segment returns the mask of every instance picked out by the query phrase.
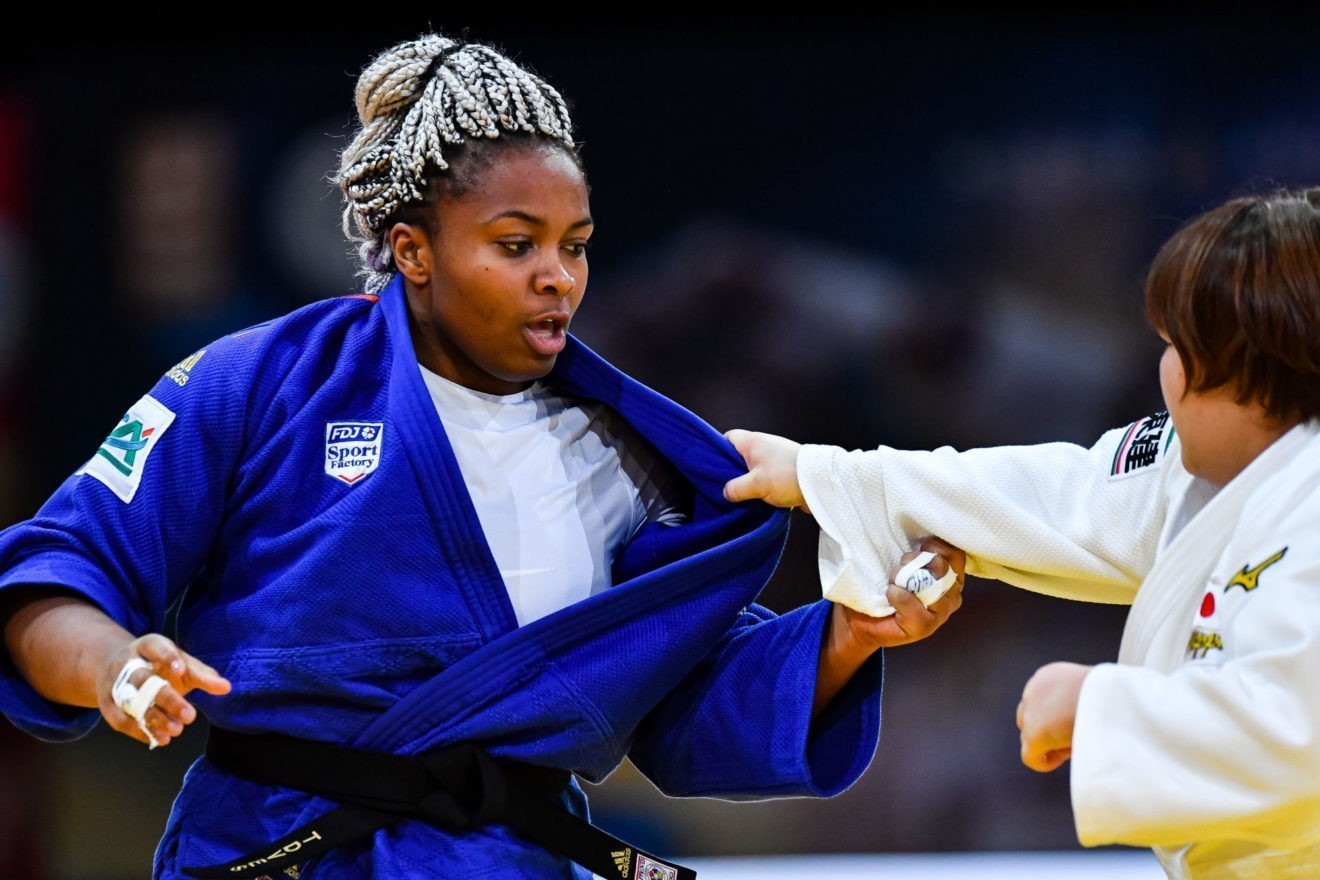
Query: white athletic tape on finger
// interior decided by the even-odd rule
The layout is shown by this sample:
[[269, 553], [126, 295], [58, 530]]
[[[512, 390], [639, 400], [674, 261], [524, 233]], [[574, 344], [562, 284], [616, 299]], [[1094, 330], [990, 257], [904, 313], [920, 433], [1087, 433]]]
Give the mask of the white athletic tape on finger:
[[132, 674], [140, 670], [149, 670], [153, 668], [150, 663], [139, 657], [134, 657], [126, 662], [115, 679], [111, 689], [112, 700], [124, 713], [129, 713], [132, 701], [138, 692], [138, 688], [130, 683], [129, 679]]
[[896, 584], [915, 594], [922, 603], [928, 607], [936, 601], [956, 582], [957, 574], [951, 565], [942, 577], [937, 579], [925, 566], [936, 558], [936, 554], [929, 551], [923, 551], [899, 569], [894, 579]]
[[137, 720], [142, 721], [148, 709], [152, 707], [160, 690], [168, 684], [166, 680], [157, 675], [153, 674], [140, 685], [126, 713]]
[[167, 683], [163, 678], [153, 674], [146, 679], [140, 687], [132, 684], [129, 680], [132, 674], [140, 670], [150, 670], [154, 668], [151, 663], [139, 657], [134, 657], [127, 661], [117, 676], [111, 688], [111, 696], [114, 703], [130, 717], [136, 720], [139, 728], [147, 738], [150, 750], [156, 748], [159, 744], [144, 721], [144, 715], [154, 702], [160, 691]]

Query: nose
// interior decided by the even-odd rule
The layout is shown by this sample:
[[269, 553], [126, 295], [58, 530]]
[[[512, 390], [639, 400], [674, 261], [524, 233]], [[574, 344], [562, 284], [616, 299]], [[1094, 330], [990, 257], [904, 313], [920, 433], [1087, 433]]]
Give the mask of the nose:
[[561, 259], [556, 258], [547, 261], [539, 268], [534, 280], [534, 289], [539, 293], [557, 296], [565, 296], [573, 291], [578, 281]]

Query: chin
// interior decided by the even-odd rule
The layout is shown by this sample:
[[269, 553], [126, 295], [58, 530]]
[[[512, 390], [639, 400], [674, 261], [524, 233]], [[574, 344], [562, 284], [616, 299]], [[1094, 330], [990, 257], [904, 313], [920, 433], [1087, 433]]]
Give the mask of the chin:
[[528, 369], [525, 373], [523, 377], [525, 381], [534, 381], [544, 378], [552, 372], [557, 362], [558, 355], [553, 355], [544, 360], [538, 359], [535, 365]]
[[548, 362], [538, 364], [532, 367], [520, 370], [511, 370], [498, 375], [501, 380], [524, 387], [547, 376], [552, 372], [556, 362], [556, 358], [550, 358]]

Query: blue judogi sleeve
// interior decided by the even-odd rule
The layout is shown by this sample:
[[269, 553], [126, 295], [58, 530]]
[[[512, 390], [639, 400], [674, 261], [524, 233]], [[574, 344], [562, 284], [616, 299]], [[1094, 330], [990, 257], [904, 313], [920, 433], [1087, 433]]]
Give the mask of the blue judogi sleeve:
[[830, 612], [828, 602], [821, 601], [778, 615], [752, 604], [726, 637], [693, 674], [644, 723], [629, 757], [639, 770], [669, 796], [702, 796], [741, 800], [789, 796], [832, 797], [847, 789], [868, 766], [876, 745], [880, 720], [881, 652], [876, 652], [814, 723], [810, 718], [822, 634]]
[[[129, 631], [138, 634], [163, 629], [168, 608], [202, 568], [223, 515], [226, 486], [235, 463], [246, 395], [231, 385], [234, 373], [222, 370], [189, 372], [178, 366], [128, 409], [87, 463], [64, 482], [31, 520], [8, 527], [0, 536], [0, 591], [28, 585], [57, 585], [94, 604]], [[0, 651], [0, 707], [17, 726], [45, 740], [68, 740], [84, 735], [99, 721], [99, 712], [54, 705], [37, 695], [16, 670], [7, 652]], [[233, 343], [223, 342], [192, 356], [194, 369], [223, 356], [217, 349], [231, 348]]]
[[[268, 345], [267, 326], [259, 325], [217, 340], [169, 370], [145, 396], [134, 402], [83, 466], [63, 482], [33, 518], [0, 531], [0, 591], [33, 585], [59, 586], [92, 603], [134, 635], [163, 630], [168, 612], [190, 585], [200, 581], [219, 546], [226, 518], [232, 514], [232, 492], [246, 454], [246, 431], [255, 419], [280, 417], [273, 404], [283, 379], [301, 360], [337, 357], [336, 338], [317, 348]], [[16, 726], [45, 740], [58, 741], [81, 738], [100, 720], [99, 712], [52, 704], [40, 697], [17, 671], [7, 651], [0, 651], [0, 709]], [[282, 330], [294, 338], [345, 331], [344, 310], [363, 312], [370, 303], [345, 299], [311, 305], [284, 320]]]

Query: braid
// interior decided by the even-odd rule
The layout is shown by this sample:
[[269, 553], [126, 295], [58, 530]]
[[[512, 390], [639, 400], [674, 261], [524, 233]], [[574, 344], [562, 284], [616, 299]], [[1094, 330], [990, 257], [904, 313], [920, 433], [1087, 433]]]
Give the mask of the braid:
[[553, 87], [488, 45], [463, 43], [430, 33], [387, 49], [366, 66], [357, 82], [355, 101], [361, 127], [340, 157], [340, 166], [335, 179], [346, 197], [342, 226], [346, 236], [357, 244], [366, 290], [378, 293], [393, 275], [392, 256], [385, 235], [401, 207], [425, 201], [430, 176], [450, 170], [450, 156], [470, 143], [498, 139], [505, 133], [546, 137], [562, 143], [576, 156], [572, 124], [565, 101]]

